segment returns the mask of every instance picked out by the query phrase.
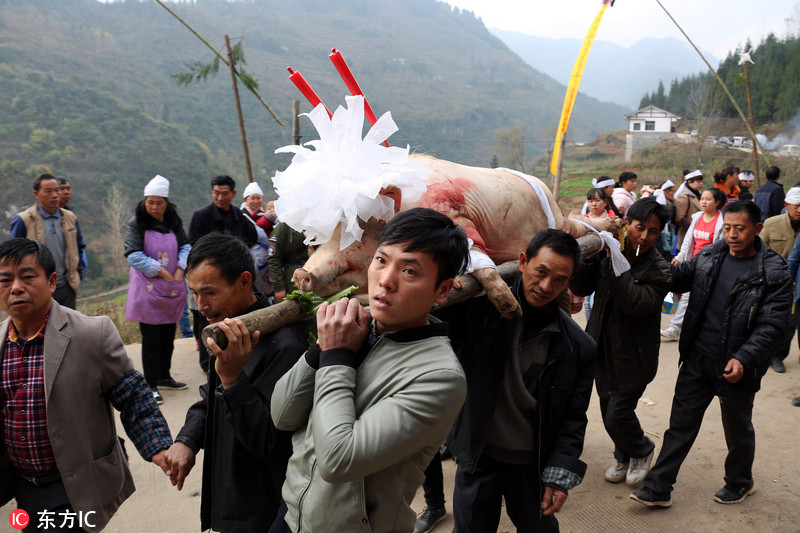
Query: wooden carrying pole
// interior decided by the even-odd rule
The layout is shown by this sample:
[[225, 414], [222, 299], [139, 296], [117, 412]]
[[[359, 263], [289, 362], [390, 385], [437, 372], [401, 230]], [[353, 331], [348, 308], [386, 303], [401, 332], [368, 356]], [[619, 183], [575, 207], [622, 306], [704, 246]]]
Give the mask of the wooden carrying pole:
[[[304, 310], [300, 304], [294, 300], [285, 300], [280, 303], [239, 316], [249, 332], [259, 331], [262, 335], [266, 335], [286, 325], [310, 319], [312, 315]], [[472, 274], [466, 274], [461, 277], [463, 287], [459, 289], [452, 289], [446, 301], [433, 310], [444, 308], [483, 294], [483, 287]], [[599, 252], [603, 246], [602, 241], [597, 234], [592, 233], [578, 239], [582, 257], [590, 256]], [[222, 350], [227, 346], [227, 337], [212, 323], [203, 330], [202, 335], [203, 342], [208, 350], [207, 340], [210, 336]], [[498, 272], [505, 282], [512, 281], [519, 272], [519, 261], [509, 261], [498, 266]], [[369, 314], [367, 294], [360, 294], [355, 296]]]
[[254, 182], [248, 146], [243, 118], [237, 84], [235, 68], [232, 58], [229, 36], [226, 33], [225, 40], [228, 60], [228, 64], [230, 69], [235, 100], [239, 124], [248, 179], [249, 184], [250, 183]]

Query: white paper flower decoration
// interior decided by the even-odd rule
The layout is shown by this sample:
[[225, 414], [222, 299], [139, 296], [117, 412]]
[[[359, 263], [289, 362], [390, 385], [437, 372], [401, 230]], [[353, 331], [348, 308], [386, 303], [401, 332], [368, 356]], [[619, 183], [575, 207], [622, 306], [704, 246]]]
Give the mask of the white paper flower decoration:
[[340, 106], [330, 119], [322, 104], [307, 114], [321, 137], [317, 140], [308, 142], [305, 146], [291, 145], [277, 149], [276, 153], [295, 153], [291, 163], [285, 171], [276, 173], [273, 183], [280, 198], [274, 204], [279, 219], [298, 231], [306, 231], [306, 244], [321, 244], [329, 241], [338, 224], [342, 223], [340, 250], [360, 240], [363, 232], [357, 220], [367, 221], [372, 217], [387, 222], [394, 214], [394, 203], [392, 199], [379, 194], [382, 188], [393, 185], [401, 189], [403, 201], [412, 202], [418, 200], [426, 190], [427, 167], [409, 158], [409, 148], [387, 147], [381, 144], [398, 129], [389, 112], [382, 115], [362, 140], [361, 136], [364, 119], [364, 100], [362, 96], [347, 96], [347, 110]]

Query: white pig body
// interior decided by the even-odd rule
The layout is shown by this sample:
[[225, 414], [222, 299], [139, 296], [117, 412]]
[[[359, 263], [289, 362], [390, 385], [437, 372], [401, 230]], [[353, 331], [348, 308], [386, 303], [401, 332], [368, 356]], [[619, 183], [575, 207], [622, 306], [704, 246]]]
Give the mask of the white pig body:
[[[507, 171], [466, 166], [426, 156], [417, 156], [417, 160], [428, 167], [427, 190], [420, 199], [414, 202], [401, 202], [400, 211], [416, 207], [428, 207], [446, 215], [463, 228], [474, 244], [473, 251], [486, 254], [496, 264], [517, 259], [530, 240], [538, 231], [549, 227], [547, 214], [532, 185], [524, 178]], [[351, 285], [357, 285], [366, 291], [367, 269], [377, 246], [377, 239], [386, 223], [374, 219], [362, 225], [365, 231], [361, 241], [339, 251], [339, 231], [312, 254], [305, 266], [295, 272], [294, 281], [299, 289], [323, 295], [331, 294]], [[493, 269], [482, 269], [475, 272], [494, 302], [505, 315], [514, 314], [520, 310], [508, 289]], [[556, 227], [579, 237], [588, 232], [587, 228], [564, 217], [547, 185], [530, 175], [529, 179], [540, 184], [545, 194]], [[612, 222], [603, 222], [601, 229], [611, 229]]]

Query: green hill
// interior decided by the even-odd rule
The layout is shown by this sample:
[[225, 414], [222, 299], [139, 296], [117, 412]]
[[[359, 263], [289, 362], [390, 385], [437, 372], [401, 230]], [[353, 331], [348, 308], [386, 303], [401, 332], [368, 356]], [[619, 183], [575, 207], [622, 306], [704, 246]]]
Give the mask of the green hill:
[[[120, 183], [132, 206], [147, 181], [157, 172], [173, 180], [172, 196], [187, 221], [192, 210], [206, 202], [208, 178], [221, 171], [245, 182], [238, 126], [228, 74], [182, 89], [169, 78], [187, 63], [208, 62], [213, 54], [157, 3], [133, 1], [102, 3], [91, 0], [7, 0], [0, 3], [0, 177], [5, 189], [0, 201], [0, 224], [7, 228], [10, 215], [32, 202], [30, 180], [44, 168], [73, 179], [74, 205], [90, 242], [108, 230], [100, 208], [107, 200], [110, 183]], [[288, 4], [274, 0], [237, 1], [200, 0], [170, 6], [221, 51], [224, 47], [224, 34], [243, 39], [248, 71], [259, 79], [261, 95], [287, 124], [291, 124], [291, 100], [300, 98], [303, 113], [311, 108], [287, 78], [286, 65], [299, 69], [331, 109], [343, 104], [346, 88], [327, 57], [332, 47], [341, 49], [377, 115], [390, 110], [400, 129], [391, 142], [465, 164], [488, 166], [493, 155], [496, 132], [517, 126], [524, 131], [528, 155], [543, 155], [552, 142], [566, 87], [531, 69], [486, 29], [473, 14], [434, 0], [301, 0]], [[240, 90], [254, 170], [260, 183], [288, 164], [288, 156], [275, 156], [274, 149], [292, 142], [290, 126], [280, 127], [251, 94]], [[625, 109], [580, 95], [572, 115], [570, 139], [590, 139], [600, 132], [620, 129]], [[309, 120], [300, 122], [304, 141], [316, 137]]]

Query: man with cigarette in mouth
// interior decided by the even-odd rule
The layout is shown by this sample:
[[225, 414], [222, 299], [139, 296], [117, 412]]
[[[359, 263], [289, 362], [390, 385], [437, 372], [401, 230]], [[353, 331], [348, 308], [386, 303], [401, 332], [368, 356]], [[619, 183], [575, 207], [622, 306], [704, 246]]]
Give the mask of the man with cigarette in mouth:
[[668, 209], [652, 198], [643, 198], [632, 205], [625, 214], [629, 227], [621, 257], [612, 262], [612, 254], [607, 250], [585, 260], [569, 286], [574, 294], [584, 296], [595, 292], [595, 299], [586, 330], [597, 343], [599, 356], [596, 368], [595, 380], [605, 427], [615, 446], [615, 463], [604, 473], [605, 480], [614, 483], [625, 482], [631, 486], [642, 482], [650, 467], [655, 449], [654, 443], [645, 436], [635, 412], [638, 401], [657, 373], [660, 342], [661, 308], [671, 282], [670, 266], [654, 246], [669, 217]]

